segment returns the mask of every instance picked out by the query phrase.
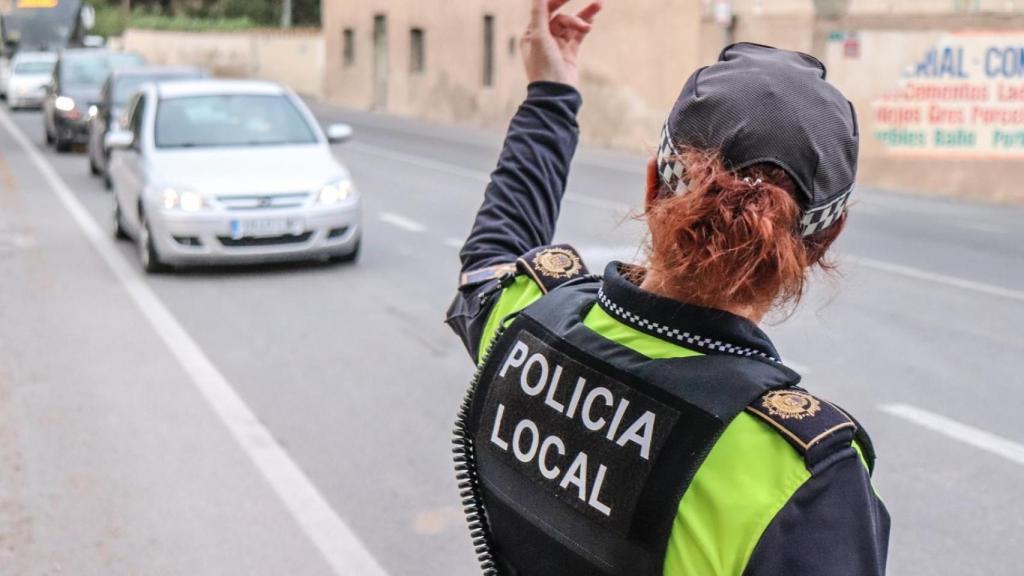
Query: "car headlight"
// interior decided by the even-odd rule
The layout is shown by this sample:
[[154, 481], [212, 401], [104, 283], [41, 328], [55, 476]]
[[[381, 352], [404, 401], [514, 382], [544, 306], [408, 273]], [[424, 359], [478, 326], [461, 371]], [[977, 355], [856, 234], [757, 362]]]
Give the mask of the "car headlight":
[[54, 105], [57, 110], [64, 112], [69, 112], [75, 109], [75, 101], [71, 97], [65, 96], [60, 96], [55, 99]]
[[317, 196], [317, 203], [323, 205], [333, 205], [345, 201], [354, 194], [355, 189], [351, 181], [346, 179], [328, 184], [321, 188]]
[[98, 106], [94, 105], [90, 105], [88, 109], [88, 114], [89, 118], [93, 118], [97, 116], [99, 112]]
[[161, 198], [162, 206], [168, 210], [180, 210], [186, 212], [195, 212], [207, 207], [207, 203], [201, 194], [188, 190], [178, 190], [174, 188], [166, 188], [162, 191]]

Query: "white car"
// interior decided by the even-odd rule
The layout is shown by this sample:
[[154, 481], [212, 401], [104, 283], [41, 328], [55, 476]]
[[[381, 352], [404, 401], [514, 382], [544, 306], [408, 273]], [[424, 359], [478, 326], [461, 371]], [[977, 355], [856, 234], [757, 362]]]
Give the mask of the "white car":
[[127, 112], [127, 131], [108, 132], [104, 143], [112, 152], [109, 169], [114, 199], [114, 224], [117, 237], [134, 237], [146, 272], [166, 271], [172, 265], [246, 263], [312, 258], [354, 261], [359, 255], [361, 232], [361, 200], [347, 170], [333, 156], [330, 144], [351, 138], [351, 128], [342, 124], [331, 125], [325, 134], [308, 108], [293, 92], [277, 84], [259, 81], [206, 79], [145, 84], [133, 97]]
[[50, 82], [57, 59], [57, 54], [50, 52], [21, 52], [16, 55], [10, 64], [6, 84], [6, 90], [8, 105], [11, 109], [41, 106], [46, 94], [46, 85]]

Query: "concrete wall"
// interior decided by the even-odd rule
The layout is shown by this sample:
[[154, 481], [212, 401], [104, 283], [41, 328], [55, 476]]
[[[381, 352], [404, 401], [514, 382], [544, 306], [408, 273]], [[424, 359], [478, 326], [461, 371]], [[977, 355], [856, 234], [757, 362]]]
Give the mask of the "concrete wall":
[[[859, 113], [861, 132], [861, 181], [883, 187], [914, 191], [930, 191], [995, 200], [1024, 202], [1024, 188], [1019, 184], [1024, 176], [1024, 26], [1017, 32], [996, 32], [980, 30], [927, 31], [861, 30], [837, 34], [826, 44], [825, 59], [835, 84], [853, 101]], [[847, 45], [852, 40], [858, 46], [854, 52], [848, 52]]]
[[[491, 127], [503, 126], [523, 98], [526, 83], [520, 62], [518, 40], [528, 20], [529, 2], [501, 0], [459, 0], [456, 10], [450, 0], [323, 0], [328, 98], [336, 103], [406, 115]], [[587, 96], [582, 115], [584, 138], [590, 143], [629, 147], [657, 145], [658, 128], [681, 86], [681, 81], [697, 66], [700, 56], [700, 0], [634, 0], [606, 2], [601, 23], [583, 48], [586, 54], [581, 72], [582, 87]], [[484, 15], [494, 16], [495, 36], [495, 85], [484, 86]], [[413, 27], [425, 31], [426, 67], [423, 73], [410, 74], [410, 31]], [[374, 15], [387, 17], [387, 41], [378, 48], [374, 47]], [[344, 29], [354, 32], [354, 59], [350, 66], [343, 61]]]
[[217, 76], [261, 78], [281, 82], [301, 93], [319, 97], [324, 97], [324, 67], [325, 55], [323, 37], [319, 30], [297, 30], [285, 32], [274, 30], [234, 32], [177, 32], [130, 29], [125, 32], [122, 43], [125, 50], [139, 52], [153, 64], [192, 65], [203, 67]]
[[[733, 28], [725, 29], [714, 19], [716, 0], [610, 0], [584, 50], [581, 85], [586, 98], [581, 120], [586, 143], [645, 150], [656, 147], [660, 125], [687, 76], [700, 65], [712, 62], [726, 41], [751, 41], [814, 53], [827, 64], [830, 79], [852, 100], [859, 113], [862, 137], [860, 183], [888, 188], [1024, 202], [1024, 118], [1024, 97], [1006, 96], [1024, 91], [1024, 61], [1011, 57], [1024, 49], [1024, 0], [732, 0]], [[144, 53], [155, 63], [186, 63], [204, 66], [221, 75], [265, 77], [287, 83], [299, 91], [351, 107], [501, 129], [522, 99], [526, 88], [517, 42], [528, 17], [528, 2], [501, 0], [459, 0], [456, 9], [450, 0], [323, 0], [324, 31], [212, 33], [200, 34], [130, 30], [125, 37], [126, 48]], [[484, 15], [494, 16], [494, 84], [484, 86]], [[410, 30], [416, 28], [425, 34], [425, 70], [412, 72]], [[955, 72], [915, 71], [933, 55], [940, 60], [946, 53], [957, 62]], [[985, 93], [985, 100], [935, 94], [938, 87], [960, 84]], [[995, 75], [985, 69], [991, 50], [1007, 52], [1008, 69]], [[374, 42], [374, 17], [386, 16], [387, 37]], [[344, 30], [353, 31], [353, 62], [344, 62]], [[898, 96], [914, 85], [922, 87], [913, 100]], [[815, 11], [826, 4], [831, 8], [827, 18]]]

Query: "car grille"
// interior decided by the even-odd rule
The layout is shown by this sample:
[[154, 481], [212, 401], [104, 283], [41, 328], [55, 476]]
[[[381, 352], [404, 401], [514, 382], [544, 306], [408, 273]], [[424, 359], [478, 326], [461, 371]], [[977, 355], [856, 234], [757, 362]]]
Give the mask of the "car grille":
[[226, 195], [217, 197], [217, 201], [224, 207], [229, 210], [279, 209], [300, 207], [304, 205], [311, 194], [304, 192], [296, 193], [263, 194], [243, 195]]
[[228, 236], [218, 236], [219, 241], [226, 247], [252, 247], [281, 245], [298, 244], [308, 241], [312, 236], [312, 232], [307, 232], [297, 235], [286, 235], [266, 237], [244, 237], [235, 239]]

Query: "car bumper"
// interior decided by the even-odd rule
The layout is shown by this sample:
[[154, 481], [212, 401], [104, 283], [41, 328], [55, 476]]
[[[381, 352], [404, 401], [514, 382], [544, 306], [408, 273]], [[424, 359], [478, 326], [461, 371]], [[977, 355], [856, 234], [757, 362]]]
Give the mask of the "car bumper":
[[[279, 210], [220, 211], [188, 214], [160, 211], [149, 218], [152, 237], [161, 261], [171, 265], [206, 265], [258, 263], [308, 259], [349, 255], [356, 249], [361, 235], [361, 205], [357, 202], [345, 206]], [[240, 236], [231, 232], [238, 227], [232, 221], [281, 219], [299, 223], [296, 228], [285, 234], [273, 236]]]
[[10, 107], [40, 107], [45, 97], [45, 93], [41, 92], [28, 92], [14, 91], [8, 94], [8, 103]]
[[88, 118], [72, 119], [62, 117], [58, 117], [56, 124], [56, 128], [58, 135], [61, 140], [82, 144], [87, 143], [89, 136], [89, 127]]

